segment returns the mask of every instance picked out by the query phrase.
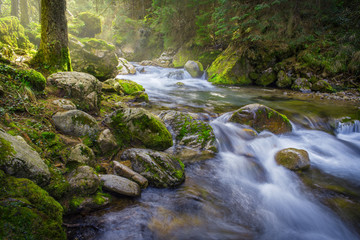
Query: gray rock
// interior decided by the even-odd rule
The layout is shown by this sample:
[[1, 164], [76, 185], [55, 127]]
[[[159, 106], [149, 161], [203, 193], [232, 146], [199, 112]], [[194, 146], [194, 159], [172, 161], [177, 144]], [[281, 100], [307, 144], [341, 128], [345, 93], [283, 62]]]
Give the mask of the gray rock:
[[64, 90], [67, 96], [72, 98], [77, 101], [78, 105], [85, 110], [98, 110], [99, 108], [102, 85], [95, 77], [89, 74], [80, 72], [61, 72], [50, 75], [48, 79], [49, 83], [59, 88]]
[[334, 92], [334, 90], [330, 84], [329, 84], [327, 80], [320, 80], [316, 82], [317, 83], [312, 84], [312, 90], [315, 91], [325, 92], [330, 93]]
[[76, 110], [76, 105], [72, 102], [70, 100], [64, 99], [57, 99], [59, 100], [54, 100], [53, 103], [54, 104], [60, 107], [65, 110]]
[[287, 148], [280, 151], [276, 153], [275, 158], [276, 162], [281, 165], [293, 171], [304, 170], [308, 169], [310, 166], [310, 160], [307, 151], [300, 149], [291, 148]]
[[138, 184], [125, 178], [119, 176], [113, 175], [101, 175], [101, 180], [103, 183], [103, 189], [108, 191], [111, 192], [127, 196], [134, 197], [140, 196], [141, 192], [140, 188]]
[[42, 186], [46, 185], [50, 179], [50, 173], [48, 167], [37, 152], [27, 144], [25, 140], [19, 136], [15, 137], [10, 135], [6, 133], [0, 128], [0, 168], [4, 170], [8, 174], [20, 178], [27, 178]]
[[90, 115], [82, 111], [78, 110], [71, 110], [69, 111], [56, 113], [52, 118], [57, 129], [66, 134], [73, 136], [77, 136], [79, 137], [88, 135], [87, 136], [95, 137], [99, 131], [99, 127], [95, 119]]
[[276, 83], [277, 87], [282, 88], [286, 88], [291, 86], [292, 82], [291, 77], [286, 74], [283, 70], [282, 70], [278, 72], [277, 79]]
[[117, 67], [118, 71], [118, 75], [124, 75], [135, 74], [136, 72], [136, 68], [125, 59], [123, 58], [119, 58], [119, 63]]
[[75, 162], [75, 163], [88, 165], [94, 167], [96, 162], [95, 161], [95, 156], [93, 152], [90, 148], [83, 144], [78, 144], [70, 150], [70, 154], [69, 157], [68, 162]]
[[114, 136], [109, 129], [106, 129], [100, 133], [98, 140], [99, 145], [102, 152], [105, 153], [115, 150], [119, 147], [116, 140]]
[[133, 181], [139, 184], [141, 188], [146, 188], [148, 185], [148, 180], [141, 175], [137, 173], [128, 167], [116, 161], [113, 161], [114, 167], [114, 171], [116, 174], [116, 175], [124, 177]]
[[150, 185], [153, 186], [163, 188], [170, 187], [174, 187], [180, 185], [185, 179], [184, 165], [181, 161], [165, 153], [151, 150], [147, 149], [137, 149], [129, 149], [124, 152], [121, 157], [122, 160], [130, 160], [134, 171], [140, 174], [148, 180]]
[[192, 61], [187, 61], [184, 67], [186, 71], [188, 71], [190, 75], [194, 78], [198, 78], [202, 76], [203, 72], [203, 67], [201, 63], [200, 62]]
[[180, 70], [176, 70], [178, 71], [169, 72], [166, 76], [171, 79], [175, 79], [180, 80], [184, 79], [184, 71]]
[[70, 185], [70, 191], [78, 195], [83, 195], [81, 196], [90, 195], [94, 193], [95, 193], [100, 185], [100, 178], [96, 173], [93, 168], [92, 168], [88, 166], [80, 166], [71, 172], [67, 177], [67, 179]]
[[173, 147], [166, 151], [180, 158], [184, 163], [189, 162], [203, 160], [208, 159], [213, 157], [217, 151], [215, 136], [212, 128], [209, 124], [199, 120], [195, 120], [197, 116], [193, 114], [189, 114], [171, 110], [162, 112], [159, 116], [165, 123], [170, 130], [173, 136], [174, 143]]
[[312, 85], [307, 79], [303, 78], [299, 78], [297, 79], [296, 79], [291, 87], [294, 90], [299, 91], [305, 93], [310, 93], [311, 91]]

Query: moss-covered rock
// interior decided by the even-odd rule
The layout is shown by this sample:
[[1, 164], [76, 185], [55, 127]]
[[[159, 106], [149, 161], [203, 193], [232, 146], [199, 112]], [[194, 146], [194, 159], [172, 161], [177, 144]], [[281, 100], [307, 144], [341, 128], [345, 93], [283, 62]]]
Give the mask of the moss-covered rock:
[[319, 80], [314, 83], [313, 83], [311, 88], [313, 91], [317, 91], [330, 93], [335, 92], [335, 91], [332, 86], [327, 82], [329, 81], [323, 80]]
[[27, 179], [19, 179], [12, 177], [6, 177], [1, 181], [0, 190], [0, 239], [22, 239], [37, 240], [48, 239], [65, 240], [66, 236], [65, 232], [62, 228], [62, 219], [63, 209], [60, 204], [53, 199], [49, 194], [31, 181]]
[[279, 70], [277, 77], [276, 86], [280, 88], [287, 88], [291, 86], [292, 85], [292, 81], [291, 77], [289, 77], [282, 69], [280, 72]]
[[94, 167], [96, 162], [94, 153], [91, 148], [83, 144], [79, 144], [75, 146], [74, 146], [70, 151], [69, 157], [67, 162], [70, 163], [74, 163], [84, 165], [88, 165]]
[[310, 166], [310, 162], [308, 153], [305, 150], [292, 148], [288, 148], [280, 151], [276, 153], [275, 158], [276, 162], [281, 165], [293, 171], [304, 170], [308, 169]]
[[17, 17], [6, 17], [4, 18], [0, 18], [0, 42], [5, 45], [9, 46], [14, 49], [19, 48], [27, 51], [33, 48], [33, 46], [30, 42], [28, 38], [26, 37], [24, 29], [21, 25]]
[[164, 150], [172, 146], [172, 137], [170, 133], [166, 128], [165, 124], [158, 117], [147, 111], [143, 109], [139, 108], [132, 108], [120, 107], [120, 108], [107, 117], [104, 121], [115, 131], [113, 131], [117, 139], [122, 145], [128, 145], [131, 141], [132, 145], [136, 144], [145, 146], [145, 147], [157, 150]]
[[24, 82], [29, 84], [34, 90], [41, 91], [45, 89], [46, 85], [46, 80], [43, 75], [39, 72], [35, 71], [37, 70], [29, 69], [31, 70], [23, 70], [19, 71], [19, 78]]
[[129, 95], [133, 94], [137, 92], [142, 92], [146, 90], [141, 85], [136, 83], [136, 82], [130, 80], [120, 79], [118, 80], [116, 80], [119, 84], [121, 90], [124, 94]]
[[117, 67], [119, 63], [118, 59], [115, 53], [115, 46], [112, 45], [103, 40], [91, 38], [77, 39], [73, 37], [70, 40], [70, 53], [72, 65], [74, 71], [85, 72], [90, 74], [102, 81], [116, 76], [118, 71]]
[[94, 169], [88, 166], [80, 166], [73, 170], [67, 177], [67, 179], [70, 185], [70, 192], [74, 194], [74, 195], [85, 196], [90, 195], [96, 192], [100, 185], [100, 178], [96, 173]]
[[250, 126], [259, 132], [262, 131], [267, 130], [276, 134], [280, 134], [292, 131], [292, 127], [290, 122], [286, 116], [266, 106], [259, 104], [251, 104], [245, 106], [234, 112], [229, 121]]
[[97, 141], [101, 150], [104, 154], [106, 154], [115, 150], [119, 147], [116, 141], [116, 139], [109, 129], [106, 129], [101, 132]]
[[190, 61], [187, 61], [184, 67], [187, 72], [194, 78], [199, 78], [203, 75], [204, 71], [203, 67], [201, 63], [197, 61], [193, 61], [189, 60]]
[[72, 198], [68, 201], [64, 202], [64, 204], [66, 208], [66, 214], [70, 214], [85, 213], [101, 209], [107, 206], [111, 201], [111, 197], [109, 194], [100, 192], [101, 191], [97, 191], [96, 193], [90, 196], [79, 196], [75, 195], [71, 197]]
[[137, 172], [146, 178], [151, 186], [159, 187], [164, 188], [169, 187], [173, 187], [177, 186], [182, 183], [185, 179], [184, 165], [180, 160], [170, 156], [168, 154], [147, 149], [128, 149], [122, 154], [121, 159], [124, 160], [130, 160], [134, 171]]
[[119, 58], [119, 65], [117, 66], [118, 72], [119, 75], [123, 75], [134, 74], [136, 73], [136, 68], [125, 59], [123, 58]]
[[311, 82], [304, 78], [300, 78], [296, 79], [291, 87], [292, 89], [296, 91], [300, 91], [304, 93], [308, 93], [311, 92], [312, 84]]
[[277, 76], [275, 72], [274, 72], [272, 68], [270, 68], [262, 72], [261, 76], [257, 79], [255, 83], [260, 86], [267, 86], [271, 84], [276, 81]]

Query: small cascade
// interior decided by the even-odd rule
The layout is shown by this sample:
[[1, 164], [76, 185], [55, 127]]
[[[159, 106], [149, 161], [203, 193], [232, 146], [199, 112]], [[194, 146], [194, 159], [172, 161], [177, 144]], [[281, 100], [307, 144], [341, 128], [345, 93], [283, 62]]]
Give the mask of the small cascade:
[[338, 122], [336, 128], [336, 133], [339, 134], [345, 134], [360, 133], [360, 121], [358, 120], [354, 120], [356, 121], [344, 122]]

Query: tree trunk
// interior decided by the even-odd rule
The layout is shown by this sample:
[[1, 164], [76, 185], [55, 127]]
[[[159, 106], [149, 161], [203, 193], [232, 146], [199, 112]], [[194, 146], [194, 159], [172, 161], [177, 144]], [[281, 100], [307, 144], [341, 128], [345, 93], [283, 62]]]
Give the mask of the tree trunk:
[[49, 68], [50, 72], [61, 71], [72, 71], [69, 51], [68, 44], [68, 33], [66, 15], [65, 16], [66, 8], [66, 0], [41, 0], [41, 40], [39, 50], [36, 55], [32, 62], [33, 64]]
[[23, 26], [28, 26], [29, 24], [29, 12], [28, 1], [26, 0], [20, 0], [20, 11], [21, 9], [20, 21]]
[[19, 15], [19, 0], [11, 0], [11, 16], [13, 16], [18, 17]]

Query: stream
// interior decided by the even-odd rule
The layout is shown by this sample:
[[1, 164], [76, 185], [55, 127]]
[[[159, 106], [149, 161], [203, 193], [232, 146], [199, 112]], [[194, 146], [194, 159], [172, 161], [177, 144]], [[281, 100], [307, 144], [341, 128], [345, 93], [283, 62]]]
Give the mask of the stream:
[[[214, 130], [219, 150], [215, 158], [186, 166], [186, 181], [177, 189], [163, 189], [149, 188], [143, 191], [141, 197], [134, 199], [127, 198], [115, 200], [108, 208], [82, 216], [74, 216], [67, 222], [97, 227], [74, 230], [69, 234], [69, 239], [94, 239], [98, 240], [127, 239], [262, 239], [312, 239], [319, 240], [360, 239], [359, 223], [344, 219], [323, 201], [329, 194], [315, 189], [304, 183], [306, 179], [314, 180], [313, 186], [328, 184], [349, 188], [359, 203], [360, 189], [360, 122], [346, 123], [337, 123], [338, 118], [353, 117], [360, 111], [358, 107], [346, 102], [328, 102], [324, 100], [296, 97], [289, 91], [266, 88], [243, 88], [214, 86], [203, 78], [198, 79], [192, 78], [182, 69], [168, 69], [150, 66], [143, 67], [136, 65], [138, 70], [136, 75], [117, 76], [120, 78], [132, 80], [144, 86], [151, 102], [147, 108], [156, 112], [168, 109], [201, 113], [205, 120], [209, 121]], [[275, 135], [265, 130], [255, 137], [249, 137], [244, 130], [245, 126], [227, 122], [230, 112], [250, 103], [260, 103], [273, 108], [287, 115], [293, 124], [293, 132], [282, 135]], [[304, 149], [309, 153], [311, 164], [309, 173], [297, 174], [276, 164], [274, 157], [277, 151], [288, 147]]]

